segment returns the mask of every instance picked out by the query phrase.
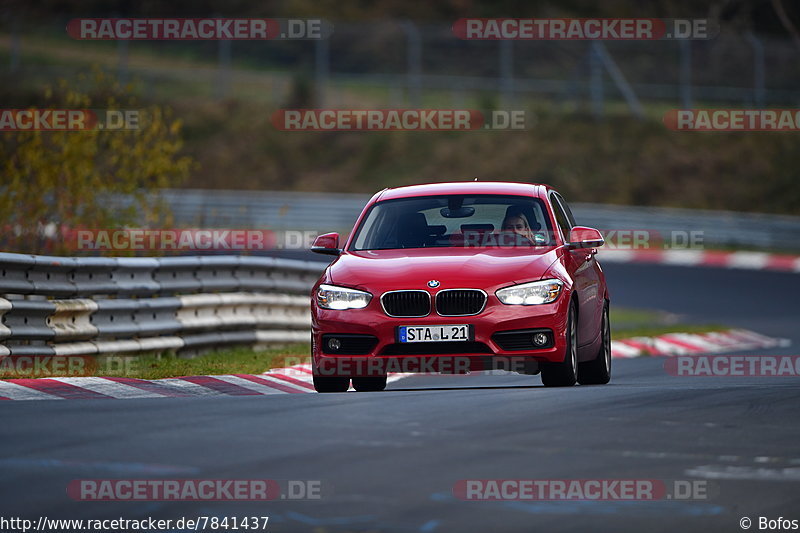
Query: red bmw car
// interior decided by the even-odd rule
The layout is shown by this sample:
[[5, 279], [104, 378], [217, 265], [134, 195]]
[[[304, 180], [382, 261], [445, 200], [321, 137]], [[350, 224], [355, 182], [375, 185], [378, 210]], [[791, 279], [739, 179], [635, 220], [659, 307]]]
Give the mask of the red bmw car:
[[540, 375], [545, 386], [608, 383], [611, 377], [609, 296], [603, 271], [595, 256], [604, 242], [599, 230], [577, 225], [567, 203], [553, 188], [540, 184], [475, 181], [431, 184], [386, 189], [374, 195], [362, 211], [348, 240], [341, 246], [336, 232], [318, 236], [311, 250], [336, 256], [312, 290], [312, 348], [315, 389], [319, 392], [345, 392], [351, 383], [358, 392], [384, 390], [387, 372], [438, 372], [463, 373], [472, 370], [500, 369]]

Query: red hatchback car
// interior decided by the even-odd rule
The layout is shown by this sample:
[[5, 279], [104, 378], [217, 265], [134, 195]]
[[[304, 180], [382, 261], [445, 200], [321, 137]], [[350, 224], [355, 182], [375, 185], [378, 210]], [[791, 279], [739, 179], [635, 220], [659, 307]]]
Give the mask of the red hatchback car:
[[341, 247], [336, 232], [318, 236], [311, 250], [337, 256], [312, 289], [312, 348], [315, 389], [320, 392], [345, 392], [351, 382], [357, 391], [384, 390], [387, 372], [438, 372], [463, 373], [472, 370], [503, 369], [528, 374], [541, 374], [543, 385], [606, 384], [610, 379], [610, 354], [609, 295], [603, 272], [594, 254], [604, 242], [599, 230], [577, 225], [565, 200], [549, 186], [538, 184], [476, 181], [419, 185], [382, 190], [367, 203], [346, 243]]

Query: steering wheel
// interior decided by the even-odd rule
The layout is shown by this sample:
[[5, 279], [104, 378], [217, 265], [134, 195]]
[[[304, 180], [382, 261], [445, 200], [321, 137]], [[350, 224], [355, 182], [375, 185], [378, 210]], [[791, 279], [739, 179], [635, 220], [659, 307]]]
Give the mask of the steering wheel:
[[[498, 246], [515, 246], [526, 245], [520, 241], [522, 240], [526, 241], [528, 246], [535, 246], [534, 242], [526, 236], [518, 234], [512, 231], [504, 230], [498, 233]], [[513, 243], [510, 244], [506, 242], [505, 236], [513, 236]]]

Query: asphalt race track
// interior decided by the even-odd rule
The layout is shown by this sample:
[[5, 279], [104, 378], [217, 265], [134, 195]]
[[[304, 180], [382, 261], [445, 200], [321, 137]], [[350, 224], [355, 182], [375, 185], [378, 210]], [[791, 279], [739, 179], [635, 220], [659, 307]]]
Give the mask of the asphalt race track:
[[[757, 531], [759, 517], [800, 519], [800, 379], [795, 377], [733, 378], [675, 378], [663, 371], [664, 358], [616, 360], [611, 385], [545, 390], [537, 377], [515, 375], [416, 376], [391, 384], [388, 392], [332, 395], [300, 394], [249, 397], [183, 398], [105, 401], [3, 401], [4, 422], [0, 439], [3, 516], [62, 518], [157, 518], [270, 516], [268, 531], [358, 532], [567, 531], [742, 531], [739, 520], [748, 516]], [[664, 309], [704, 322], [746, 327], [762, 334], [792, 339], [792, 346], [763, 353], [793, 355], [800, 344], [800, 274], [624, 264], [606, 265], [613, 304]], [[65, 488], [72, 479], [320, 479], [323, 496], [318, 500], [254, 502], [78, 502], [68, 498]], [[706, 498], [627, 501], [463, 501], [452, 494], [457, 481], [483, 479], [625, 479], [705, 482]]]

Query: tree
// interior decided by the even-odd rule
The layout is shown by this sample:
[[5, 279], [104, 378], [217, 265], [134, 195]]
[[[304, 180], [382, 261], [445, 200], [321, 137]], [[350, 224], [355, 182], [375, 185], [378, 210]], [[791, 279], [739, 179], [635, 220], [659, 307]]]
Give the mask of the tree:
[[[169, 215], [164, 205], [153, 200], [152, 193], [158, 189], [179, 184], [186, 179], [194, 163], [190, 158], [181, 155], [180, 120], [173, 119], [169, 110], [156, 105], [139, 106], [130, 86], [122, 86], [108, 74], [96, 68], [90, 75], [80, 75], [71, 83], [61, 79], [56, 86], [45, 90], [42, 109], [98, 109], [97, 115], [102, 117], [107, 110], [136, 109], [139, 121], [135, 129], [95, 129], [76, 131], [26, 131], [4, 134], [0, 139], [0, 224], [2, 234], [0, 245], [8, 252], [74, 254], [74, 247], [65, 236], [75, 229], [109, 229], [155, 222], [169, 223]], [[110, 201], [113, 197], [130, 199], [124, 207]]]

